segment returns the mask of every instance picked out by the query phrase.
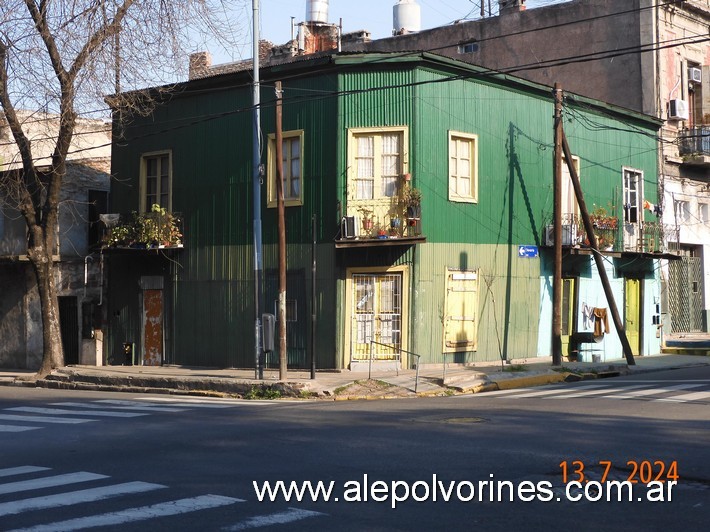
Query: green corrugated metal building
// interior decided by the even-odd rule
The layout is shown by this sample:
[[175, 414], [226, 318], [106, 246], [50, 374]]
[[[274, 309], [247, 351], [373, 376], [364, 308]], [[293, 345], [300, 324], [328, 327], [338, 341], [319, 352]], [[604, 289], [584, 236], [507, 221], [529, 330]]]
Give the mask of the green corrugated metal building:
[[[278, 256], [275, 199], [275, 81], [283, 81], [283, 149], [287, 236], [289, 368], [309, 367], [311, 316], [315, 306], [317, 368], [359, 368], [367, 365], [412, 367], [418, 355], [423, 364], [484, 362], [549, 355], [549, 229], [552, 217], [553, 101], [551, 89], [426, 53], [409, 54], [326, 54], [265, 68], [262, 73], [264, 288], [266, 312], [275, 312]], [[110, 363], [125, 361], [124, 344], [135, 345], [135, 361], [203, 366], [254, 367], [254, 311], [251, 75], [243, 71], [187, 81], [165, 94], [147, 117], [135, 116], [124, 126], [114, 123], [112, 213], [149, 212], [153, 203], [180, 216], [182, 239], [154, 249], [126, 249], [127, 244], [106, 248], [108, 289], [106, 355]], [[656, 219], [641, 202], [657, 203], [657, 122], [639, 114], [569, 95], [565, 105], [564, 123], [589, 205], [618, 221], [607, 256], [624, 264], [611, 273], [621, 278], [630, 268], [655, 286], [654, 261], [644, 239], [629, 242], [621, 229]], [[566, 188], [566, 265], [588, 261], [574, 201]], [[316, 299], [312, 300], [312, 219], [316, 217]], [[570, 336], [581, 304], [572, 294], [568, 301]], [[569, 267], [571, 275], [594, 282], [583, 267]], [[420, 209], [407, 202], [421, 193]]]

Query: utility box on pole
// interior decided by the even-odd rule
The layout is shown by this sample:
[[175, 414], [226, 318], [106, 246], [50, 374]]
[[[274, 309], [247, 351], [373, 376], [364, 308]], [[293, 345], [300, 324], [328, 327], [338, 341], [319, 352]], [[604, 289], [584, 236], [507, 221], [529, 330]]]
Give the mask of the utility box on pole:
[[275, 345], [275, 314], [266, 313], [262, 315], [262, 328], [263, 352], [273, 352]]

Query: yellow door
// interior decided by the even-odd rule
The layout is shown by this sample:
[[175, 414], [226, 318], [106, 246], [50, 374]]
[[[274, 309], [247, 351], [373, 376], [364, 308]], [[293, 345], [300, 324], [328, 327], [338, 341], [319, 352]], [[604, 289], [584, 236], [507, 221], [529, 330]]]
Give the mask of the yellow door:
[[397, 360], [402, 346], [402, 274], [354, 274], [352, 278], [352, 286], [351, 333], [351, 361], [369, 361], [371, 354], [373, 361], [384, 360]]
[[570, 336], [574, 333], [576, 304], [575, 278], [564, 278], [562, 281], [562, 298], [561, 321], [561, 332], [562, 356], [569, 356], [573, 354], [570, 351]]
[[627, 278], [625, 281], [625, 331], [633, 353], [637, 355], [640, 353], [640, 318], [641, 298], [640, 279]]

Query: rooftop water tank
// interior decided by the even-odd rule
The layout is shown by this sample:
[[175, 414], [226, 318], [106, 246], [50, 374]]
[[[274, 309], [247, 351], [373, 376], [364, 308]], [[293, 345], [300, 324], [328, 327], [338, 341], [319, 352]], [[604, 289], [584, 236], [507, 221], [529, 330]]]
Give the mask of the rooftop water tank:
[[397, 35], [405, 33], [419, 32], [421, 29], [421, 7], [413, 0], [400, 0], [393, 8], [393, 33]]
[[328, 22], [328, 10], [329, 4], [328, 0], [308, 0], [306, 7], [306, 22], [322, 23], [327, 24]]

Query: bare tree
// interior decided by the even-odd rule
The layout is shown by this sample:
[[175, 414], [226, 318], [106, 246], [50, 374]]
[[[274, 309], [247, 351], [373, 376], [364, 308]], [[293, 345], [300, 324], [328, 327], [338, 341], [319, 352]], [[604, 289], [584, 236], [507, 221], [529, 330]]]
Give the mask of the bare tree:
[[[27, 254], [35, 274], [40, 300], [43, 331], [43, 361], [38, 375], [45, 375], [63, 363], [53, 251], [56, 247], [59, 199], [76, 124], [79, 114], [97, 117], [107, 114], [104, 98], [106, 94], [114, 94], [112, 105], [134, 108], [151, 104], [146, 92], [138, 88], [173, 83], [184, 71], [188, 54], [201, 35], [209, 34], [217, 37], [223, 45], [230, 45], [235, 34], [229, 17], [243, 1], [207, 0], [3, 0], [0, 4], [0, 103], [4, 112], [0, 126], [8, 127], [21, 162], [18, 170], [0, 173], [0, 195], [5, 202], [13, 202], [25, 220], [28, 230]], [[45, 142], [52, 142], [51, 163], [45, 168], [39, 168], [33, 148], [38, 144], [27, 135], [27, 108], [57, 115], [58, 124]]]

